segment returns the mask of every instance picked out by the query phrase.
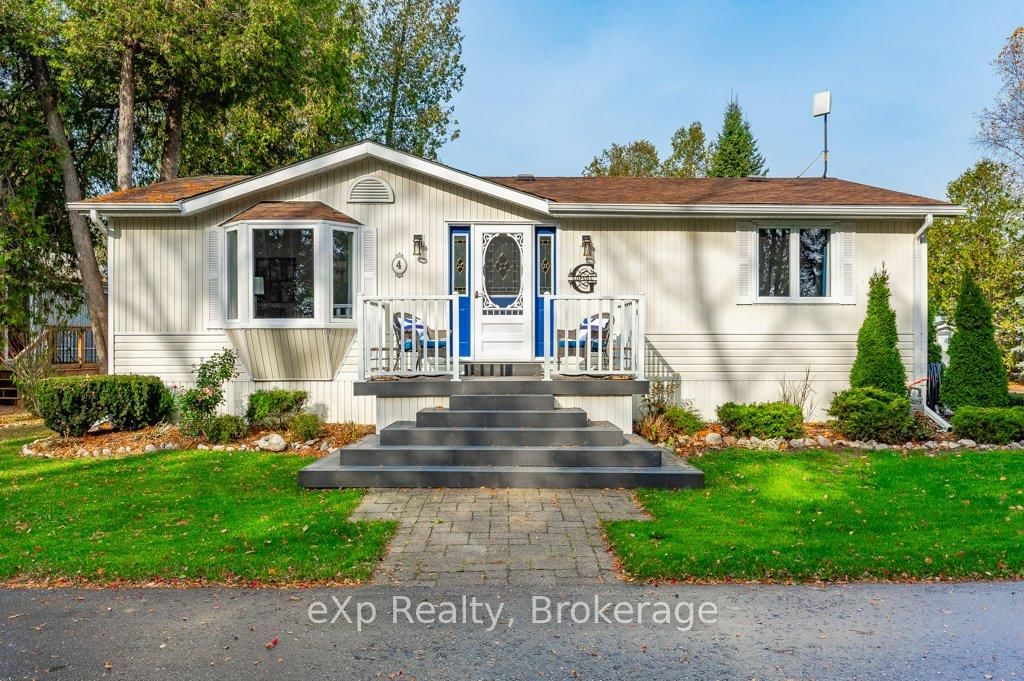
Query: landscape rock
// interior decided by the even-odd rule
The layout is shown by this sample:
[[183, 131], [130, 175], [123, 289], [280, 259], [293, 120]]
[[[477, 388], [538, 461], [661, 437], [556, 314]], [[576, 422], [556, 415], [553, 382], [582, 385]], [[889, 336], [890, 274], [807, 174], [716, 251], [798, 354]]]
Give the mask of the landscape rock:
[[330, 450], [330, 445], [325, 441], [320, 443], [320, 450], [325, 452]]
[[833, 443], [826, 437], [822, 435], [818, 435], [815, 439], [816, 444], [821, 447], [831, 447]]
[[145, 451], [150, 452], [157, 451], [157, 446], [151, 443], [145, 445]]
[[308, 447], [309, 446], [315, 445], [318, 441], [317, 437], [306, 441], [302, 443]]
[[763, 442], [762, 447], [766, 449], [775, 450], [779, 450], [781, 447], [784, 441], [782, 438], [772, 438]]
[[705, 437], [705, 443], [710, 446], [717, 446], [721, 444], [723, 440], [722, 436], [718, 433], [713, 432], [709, 433]]
[[210, 448], [208, 445], [201, 443], [197, 445], [197, 449], [200, 450], [209, 450]]
[[738, 441], [736, 437], [729, 435], [725, 435], [722, 439], [723, 444], [729, 446], [733, 446], [737, 445]]
[[83, 457], [88, 456], [89, 453], [87, 449], [83, 448], [79, 448], [76, 453], [76, 456]]
[[873, 448], [877, 451], [889, 450], [893, 447], [885, 443], [876, 443]]
[[1009, 449], [1015, 450], [1019, 450], [1024, 449], [1024, 445], [1018, 442], [1012, 442], [1008, 444]]
[[759, 448], [763, 445], [763, 441], [759, 438], [755, 436], [749, 437], [749, 446], [752, 448]]
[[22, 447], [21, 451], [22, 455], [29, 456], [35, 456], [37, 453], [33, 450], [27, 444]]
[[977, 446], [977, 442], [973, 440], [966, 438], [961, 438], [957, 443], [964, 447], [972, 448]]
[[110, 455], [112, 452], [113, 451], [109, 448], [103, 448], [102, 450], [102, 454], [105, 455]]
[[928, 450], [936, 450], [939, 446], [937, 442], [930, 440], [923, 443], [923, 447]]
[[796, 438], [789, 440], [789, 446], [794, 449], [802, 449], [804, 446], [804, 440], [801, 438]]
[[214, 445], [212, 448], [213, 451], [224, 451], [225, 449], [225, 445], [223, 445], [217, 444], [219, 445]]
[[166, 450], [176, 449], [177, 445], [171, 442], [166, 442], [161, 445], [161, 449]]
[[256, 441], [255, 446], [261, 450], [266, 451], [280, 452], [286, 449], [288, 445], [284, 438], [279, 433], [272, 433], [263, 437]]

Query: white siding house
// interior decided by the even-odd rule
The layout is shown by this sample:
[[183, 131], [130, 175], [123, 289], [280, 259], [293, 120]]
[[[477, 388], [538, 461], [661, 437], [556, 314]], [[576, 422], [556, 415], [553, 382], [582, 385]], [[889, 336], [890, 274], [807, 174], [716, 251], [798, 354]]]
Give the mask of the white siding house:
[[[329, 419], [388, 424], [424, 407], [447, 405], [445, 390], [384, 395], [375, 383], [458, 381], [473, 364], [529, 365], [544, 362], [547, 376], [571, 373], [642, 380], [674, 377], [706, 418], [723, 402], [776, 400], [779, 379], [801, 377], [808, 367], [815, 378], [820, 417], [834, 392], [845, 387], [865, 309], [867, 277], [884, 264], [890, 275], [902, 354], [911, 380], [925, 372], [926, 230], [933, 216], [961, 214], [959, 206], [838, 180], [676, 180], [645, 178], [481, 178], [368, 142], [252, 178], [195, 178], [120, 192], [70, 206], [108, 225], [111, 372], [155, 374], [170, 384], [188, 384], [193, 364], [222, 348], [238, 349], [243, 373], [230, 387], [228, 410], [243, 411], [246, 394], [262, 387], [304, 388]], [[422, 341], [415, 358], [384, 347], [403, 338], [394, 316], [415, 309], [433, 330], [448, 334], [449, 352]], [[624, 395], [563, 395], [562, 406], [580, 405], [627, 429], [633, 396]], [[575, 361], [556, 357], [559, 339], [584, 331], [580, 318], [607, 309], [613, 321], [576, 349], [602, 356]]]

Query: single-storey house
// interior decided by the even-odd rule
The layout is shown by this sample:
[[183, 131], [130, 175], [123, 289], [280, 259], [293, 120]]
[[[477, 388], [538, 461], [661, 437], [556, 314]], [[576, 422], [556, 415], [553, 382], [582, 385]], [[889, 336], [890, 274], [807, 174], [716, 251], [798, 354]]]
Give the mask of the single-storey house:
[[[962, 208], [943, 201], [832, 178], [481, 177], [367, 141], [253, 177], [205, 176], [177, 179], [72, 203], [69, 208], [106, 221], [108, 239], [110, 372], [156, 374], [170, 384], [187, 385], [193, 364], [224, 347], [237, 350], [242, 373], [228, 388], [228, 410], [242, 412], [247, 394], [265, 387], [303, 388], [329, 421], [375, 422], [381, 437], [358, 464], [455, 463], [457, 447], [503, 446], [516, 463], [515, 447], [578, 445], [593, 450], [630, 443], [631, 421], [650, 380], [673, 377], [706, 418], [723, 402], [777, 400], [780, 380], [812, 374], [820, 418], [834, 393], [847, 385], [871, 273], [884, 265], [890, 274], [902, 356], [912, 380], [927, 375], [927, 231], [934, 217], [963, 214]], [[389, 458], [385, 447], [435, 447], [418, 459]], [[577, 430], [579, 437], [562, 442], [554, 435]], [[474, 426], [491, 433], [459, 433]], [[600, 428], [619, 432], [611, 440]]]

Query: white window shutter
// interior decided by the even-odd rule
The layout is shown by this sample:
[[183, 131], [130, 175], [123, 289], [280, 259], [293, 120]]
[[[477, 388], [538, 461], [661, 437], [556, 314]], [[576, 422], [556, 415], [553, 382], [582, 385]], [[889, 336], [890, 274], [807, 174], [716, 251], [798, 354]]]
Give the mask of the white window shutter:
[[752, 304], [755, 298], [757, 274], [755, 270], [756, 264], [756, 256], [757, 232], [752, 222], [737, 222], [736, 233], [737, 257], [737, 304]]
[[835, 264], [833, 280], [833, 287], [835, 301], [842, 304], [856, 304], [855, 228], [854, 223], [844, 222], [839, 225], [834, 234], [835, 239], [834, 254]]
[[223, 231], [218, 227], [214, 227], [207, 230], [206, 241], [206, 289], [207, 327], [213, 329], [223, 328], [222, 264], [223, 260]]
[[363, 226], [361, 230], [361, 259], [362, 277], [361, 292], [365, 295], [376, 295], [377, 291], [377, 228]]

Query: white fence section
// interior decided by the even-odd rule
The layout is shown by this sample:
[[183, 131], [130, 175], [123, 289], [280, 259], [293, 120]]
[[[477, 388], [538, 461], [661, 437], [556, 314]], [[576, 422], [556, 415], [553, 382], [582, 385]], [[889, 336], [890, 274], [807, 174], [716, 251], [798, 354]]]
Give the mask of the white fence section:
[[601, 376], [618, 375], [644, 379], [645, 342], [644, 327], [645, 302], [642, 294], [629, 295], [544, 295], [545, 335], [544, 377], [549, 380], [553, 374]]
[[458, 348], [459, 328], [456, 295], [387, 297], [359, 295], [358, 339], [360, 358], [358, 380], [382, 377], [448, 376], [453, 380], [459, 380], [459, 355]]

